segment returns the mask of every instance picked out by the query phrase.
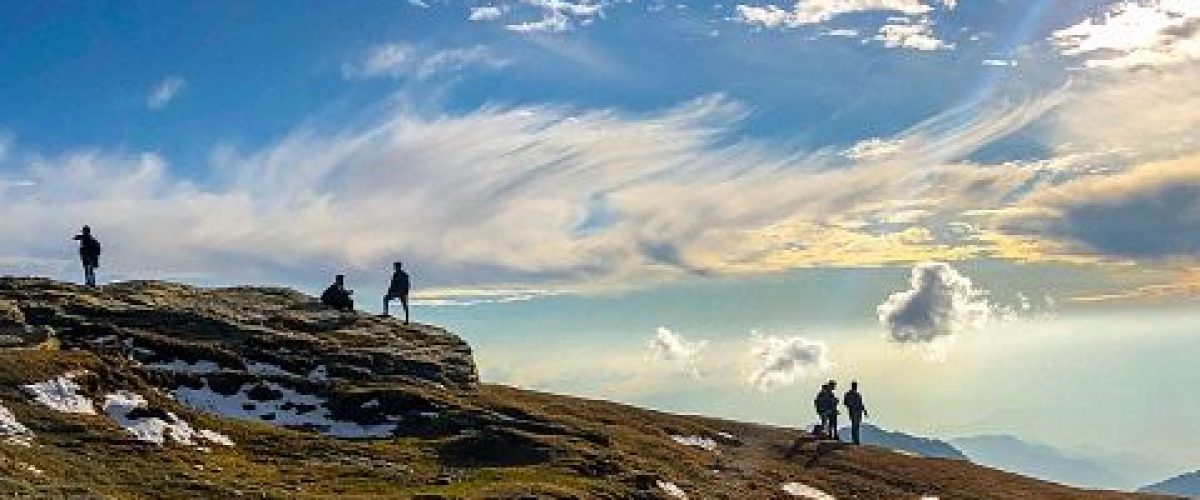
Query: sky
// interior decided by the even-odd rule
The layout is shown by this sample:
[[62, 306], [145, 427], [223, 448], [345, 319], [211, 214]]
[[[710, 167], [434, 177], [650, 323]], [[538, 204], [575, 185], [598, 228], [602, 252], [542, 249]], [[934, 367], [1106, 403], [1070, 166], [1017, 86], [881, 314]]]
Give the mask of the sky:
[[89, 223], [104, 245], [100, 280], [169, 279], [202, 285], [273, 284], [316, 292], [342, 272], [366, 309], [375, 308], [393, 261], [403, 260], [414, 276], [418, 319], [447, 326], [473, 343], [484, 380], [686, 412], [797, 426], [811, 423], [810, 396], [824, 379], [860, 380], [876, 423], [896, 430], [946, 437], [1003, 432], [1068, 449], [1149, 457], [1155, 474], [1200, 469], [1200, 371], [1200, 133], [1200, 5], [1193, 0], [747, 0], [740, 2], [641, 0], [362, 1], [356, 2], [22, 2], [0, 15], [0, 273], [80, 279], [72, 235]]

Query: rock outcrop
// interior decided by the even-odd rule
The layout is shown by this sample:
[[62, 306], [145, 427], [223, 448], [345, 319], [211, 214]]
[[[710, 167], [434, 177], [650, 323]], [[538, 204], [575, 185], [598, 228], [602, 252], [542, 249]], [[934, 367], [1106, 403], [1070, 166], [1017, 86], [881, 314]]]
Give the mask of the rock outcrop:
[[63, 348], [93, 351], [139, 372], [187, 406], [223, 416], [263, 421], [289, 427], [306, 427], [339, 437], [383, 437], [424, 430], [421, 421], [439, 413], [437, 401], [476, 389], [478, 378], [470, 347], [458, 337], [439, 328], [356, 312], [344, 313], [321, 306], [314, 298], [287, 289], [246, 287], [206, 289], [171, 283], [145, 281], [120, 283], [92, 289], [37, 278], [0, 278], [0, 339], [10, 345], [34, 346], [54, 337]]

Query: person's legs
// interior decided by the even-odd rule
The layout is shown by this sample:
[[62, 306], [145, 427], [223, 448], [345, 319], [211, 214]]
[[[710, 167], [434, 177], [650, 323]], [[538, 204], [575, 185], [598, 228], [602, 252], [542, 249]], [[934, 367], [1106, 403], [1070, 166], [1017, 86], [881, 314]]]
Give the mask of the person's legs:
[[860, 428], [862, 417], [861, 413], [856, 415], [852, 413], [850, 416], [851, 422], [852, 437], [854, 445], [861, 445], [860, 436]]
[[840, 440], [840, 437], [838, 433], [837, 412], [832, 412], [830, 416], [830, 425], [831, 429], [830, 434], [832, 438], [836, 440]]
[[96, 287], [95, 276], [95, 266], [88, 264], [84, 264], [85, 280], [85, 286], [90, 287]]
[[385, 295], [383, 299], [383, 305], [382, 309], [384, 317], [385, 316], [389, 316], [389, 305], [390, 297], [386, 295]]
[[824, 413], [819, 415], [820, 417], [822, 434], [826, 437], [830, 437], [830, 425], [828, 413]]
[[408, 295], [404, 293], [400, 298], [403, 307], [405, 320], [406, 325], [409, 321], [409, 306]]

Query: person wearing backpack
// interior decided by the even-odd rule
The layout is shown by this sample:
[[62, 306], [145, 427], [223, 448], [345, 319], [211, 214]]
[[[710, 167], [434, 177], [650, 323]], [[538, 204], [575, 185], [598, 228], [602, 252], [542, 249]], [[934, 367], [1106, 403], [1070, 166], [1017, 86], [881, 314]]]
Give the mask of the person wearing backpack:
[[406, 324], [409, 322], [409, 296], [411, 285], [410, 276], [403, 268], [402, 262], [394, 262], [394, 270], [389, 287], [383, 299], [383, 315], [389, 316], [389, 304], [392, 299], [400, 299], [404, 312], [404, 320]]
[[95, 269], [99, 267], [99, 259], [101, 252], [101, 247], [100, 243], [92, 234], [90, 226], [84, 225], [80, 234], [74, 236], [73, 240], [79, 241], [79, 251], [80, 257], [84, 271], [85, 282], [85, 286], [90, 287], [96, 287]]

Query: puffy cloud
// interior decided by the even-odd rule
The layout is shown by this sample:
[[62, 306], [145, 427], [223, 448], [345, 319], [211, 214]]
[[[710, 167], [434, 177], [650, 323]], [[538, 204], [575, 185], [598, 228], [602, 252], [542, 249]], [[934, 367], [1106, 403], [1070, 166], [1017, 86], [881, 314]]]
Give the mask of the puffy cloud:
[[737, 20], [749, 24], [759, 25], [770, 28], [787, 27], [796, 27], [804, 25], [822, 23], [842, 14], [871, 11], [893, 12], [913, 16], [928, 14], [939, 4], [952, 9], [956, 4], [952, 1], [920, 0], [806, 0], [798, 1], [789, 10], [773, 4], [754, 6], [740, 4], [736, 6]]
[[176, 76], [168, 76], [158, 83], [151, 91], [147, 97], [146, 102], [146, 106], [152, 110], [161, 110], [171, 103], [185, 87], [186, 82], [183, 78]]
[[606, 2], [591, 2], [586, 0], [578, 2], [574, 2], [566, 0], [521, 0], [521, 4], [537, 12], [538, 19], [505, 25], [506, 29], [517, 32], [558, 32], [567, 31], [581, 24], [589, 24], [603, 15], [603, 9]]
[[764, 392], [793, 383], [805, 374], [827, 370], [833, 366], [828, 357], [828, 349], [825, 343], [797, 336], [779, 337], [752, 332], [750, 354], [753, 361], [753, 369], [748, 381], [752, 386]]
[[954, 44], [938, 39], [933, 31], [932, 22], [927, 16], [915, 19], [906, 19], [902, 22], [891, 22], [880, 27], [878, 33], [873, 38], [889, 48], [906, 48], [924, 51], [943, 50], [954, 49]]
[[965, 331], [982, 326], [991, 316], [992, 308], [988, 301], [986, 292], [974, 286], [971, 280], [947, 264], [940, 262], [926, 262], [913, 267], [909, 281], [909, 289], [891, 294], [877, 309], [880, 323], [886, 328], [888, 340], [908, 344], [930, 344], [950, 339]]
[[1171, 65], [1200, 59], [1200, 3], [1193, 0], [1125, 0], [1109, 6], [1101, 16], [1089, 19], [1053, 33], [1052, 39], [1064, 55], [1083, 57], [1085, 66], [1100, 68], [1128, 68]]
[[479, 6], [470, 8], [470, 13], [468, 19], [471, 21], [493, 21], [500, 18], [502, 16], [503, 12], [501, 8], [497, 6]]
[[432, 50], [419, 47], [408, 43], [398, 42], [378, 45], [372, 48], [357, 62], [344, 64], [342, 70], [344, 76], [349, 79], [358, 79], [380, 77], [426, 79], [436, 75], [459, 71], [471, 67], [495, 69], [507, 66], [510, 62], [494, 53], [490, 48], [480, 45], [466, 47]]
[[703, 340], [695, 341], [688, 341], [678, 334], [665, 327], [658, 327], [654, 337], [648, 344], [648, 360], [655, 362], [666, 363], [681, 371], [688, 373], [696, 377], [700, 377], [699, 364], [701, 354], [707, 345], [707, 341]]
[[1200, 154], [1169, 161], [1149, 163], [1117, 174], [1087, 176], [1056, 186], [1046, 187], [1035, 192], [1015, 207], [1002, 213], [997, 222], [1001, 229], [1011, 233], [1037, 236], [1066, 242], [1100, 254], [1124, 258], [1155, 259], [1174, 257], [1200, 257]]

